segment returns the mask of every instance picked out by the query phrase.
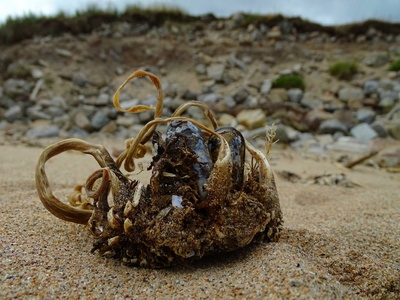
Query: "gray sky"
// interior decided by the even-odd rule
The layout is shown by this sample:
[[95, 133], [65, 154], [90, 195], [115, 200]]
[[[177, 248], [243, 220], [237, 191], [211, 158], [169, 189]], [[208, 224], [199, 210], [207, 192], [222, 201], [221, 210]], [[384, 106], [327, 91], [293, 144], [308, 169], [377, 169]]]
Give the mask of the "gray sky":
[[0, 0], [0, 22], [4, 22], [9, 15], [15, 16], [30, 12], [38, 14], [52, 15], [62, 10], [68, 13], [73, 13], [78, 9], [82, 9], [95, 2], [100, 8], [105, 8], [111, 4], [119, 9], [123, 9], [126, 5], [133, 4], [141, 4], [145, 6], [149, 4], [161, 3], [177, 5], [185, 10], [189, 13], [195, 15], [204, 14], [210, 12], [218, 16], [229, 16], [233, 13], [238, 11], [261, 14], [277, 13], [281, 13], [287, 16], [300, 16], [312, 21], [327, 25], [349, 23], [374, 18], [394, 22], [400, 22], [400, 0], [332, 0], [328, 1], [320, 0], [231, 0], [227, 1], [209, 0], [199, 0], [195, 2], [186, 0], [143, 0], [139, 1], [133, 0], [122, 0], [116, 1], [102, 0]]

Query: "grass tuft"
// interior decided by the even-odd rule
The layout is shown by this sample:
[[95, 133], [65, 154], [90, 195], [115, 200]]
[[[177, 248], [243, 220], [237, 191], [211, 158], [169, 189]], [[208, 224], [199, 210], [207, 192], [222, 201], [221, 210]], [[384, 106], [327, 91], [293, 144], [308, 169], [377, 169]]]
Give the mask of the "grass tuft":
[[350, 80], [358, 71], [358, 67], [356, 63], [352, 62], [338, 62], [332, 65], [331, 65], [329, 69], [329, 73], [333, 76], [337, 77], [338, 79], [345, 80]]
[[396, 71], [396, 72], [400, 71], [400, 60], [396, 60], [398, 61], [394, 61], [393, 64], [392, 62], [389, 68], [389, 71]]
[[305, 84], [303, 78], [299, 75], [282, 75], [276, 79], [272, 82], [272, 88], [282, 88], [286, 89], [297, 88], [304, 90], [305, 88]]

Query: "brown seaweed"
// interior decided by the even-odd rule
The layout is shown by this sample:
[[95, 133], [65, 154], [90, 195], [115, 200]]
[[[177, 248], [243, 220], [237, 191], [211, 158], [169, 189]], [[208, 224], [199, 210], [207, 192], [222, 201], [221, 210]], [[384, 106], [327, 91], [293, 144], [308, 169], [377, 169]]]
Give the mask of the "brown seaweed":
[[[137, 70], [123, 83], [114, 96], [114, 107], [125, 112], [136, 113], [154, 109], [154, 120], [146, 124], [136, 137], [126, 141], [126, 149], [115, 161], [103, 146], [94, 145], [78, 139], [68, 139], [51, 145], [44, 150], [39, 159], [36, 170], [36, 184], [40, 200], [51, 213], [64, 220], [87, 225], [95, 240], [92, 251], [107, 256], [121, 259], [126, 264], [153, 268], [171, 266], [189, 259], [197, 259], [213, 253], [233, 251], [252, 242], [275, 241], [279, 239], [283, 221], [274, 176], [265, 154], [251, 145], [234, 129], [219, 128], [214, 116], [203, 102], [189, 102], [178, 108], [170, 118], [162, 118], [162, 91], [159, 79], [151, 73]], [[68, 197], [69, 205], [53, 196], [45, 171], [45, 164], [50, 158], [68, 150], [75, 150], [93, 156], [101, 168], [88, 177], [85, 185], [78, 185]], [[158, 101], [155, 109], [143, 105], [124, 110], [119, 104], [119, 92], [131, 79], [148, 75], [158, 90]], [[147, 150], [145, 144], [151, 139], [155, 148], [151, 169], [152, 174], [150, 183], [146, 185], [121, 171], [122, 165], [128, 173], [135, 169], [136, 161], [142, 158]], [[190, 106], [201, 107], [212, 128], [181, 115]], [[156, 129], [158, 125], [164, 123], [169, 124], [166, 141]], [[250, 167], [244, 160], [245, 150], [253, 162]], [[271, 144], [267, 146], [269, 152]]]

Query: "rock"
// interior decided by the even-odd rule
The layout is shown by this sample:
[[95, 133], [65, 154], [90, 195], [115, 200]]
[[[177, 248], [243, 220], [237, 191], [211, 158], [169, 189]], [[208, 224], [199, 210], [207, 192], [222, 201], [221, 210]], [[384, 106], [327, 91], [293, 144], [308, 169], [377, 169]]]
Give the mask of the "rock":
[[378, 135], [369, 124], [365, 123], [361, 123], [353, 127], [350, 131], [351, 135], [355, 137], [357, 139], [361, 141], [368, 142], [374, 138], [378, 137]]
[[63, 115], [56, 117], [52, 120], [52, 125], [55, 125], [62, 130], [67, 130], [71, 128], [72, 122], [72, 121], [69, 115], [67, 114], [63, 114]]
[[101, 128], [100, 132], [103, 133], [113, 133], [117, 130], [117, 126], [115, 122], [113, 121], [109, 122], [105, 125], [105, 126]]
[[44, 138], [55, 137], [59, 135], [60, 130], [57, 126], [53, 125], [42, 125], [44, 126], [39, 126], [32, 128], [26, 132], [26, 136], [29, 138], [33, 139], [40, 138]]
[[379, 87], [383, 90], [389, 91], [393, 90], [394, 86], [394, 81], [386, 78], [382, 78], [379, 82]]
[[380, 137], [384, 138], [388, 136], [388, 130], [386, 126], [381, 122], [379, 121], [375, 121], [371, 126], [373, 129], [378, 135]]
[[363, 109], [358, 110], [356, 115], [357, 119], [359, 122], [371, 124], [374, 121], [376, 114], [375, 112], [369, 109], [367, 109], [363, 108]]
[[360, 153], [365, 154], [369, 149], [368, 144], [367, 144], [352, 137], [347, 136], [343, 136], [338, 138], [335, 142], [326, 146], [327, 149], [333, 151], [351, 152], [356, 153]]
[[392, 120], [388, 125], [388, 131], [393, 138], [397, 140], [400, 140], [400, 120]]
[[1, 122], [0, 120], [0, 131], [5, 130], [7, 129], [10, 124], [10, 122], [9, 124], [6, 120], [2, 120]]
[[200, 64], [195, 67], [195, 71], [198, 73], [196, 74], [203, 75], [207, 73], [206, 66], [204, 64]]
[[223, 75], [224, 75], [225, 67], [223, 64], [213, 64], [208, 67], [207, 68], [207, 74], [209, 78], [218, 81], [222, 81]]
[[46, 99], [41, 100], [37, 103], [46, 108], [49, 107], [56, 107], [61, 108], [65, 110], [68, 108], [67, 102], [66, 102], [65, 98], [64, 98], [60, 96], [56, 96], [50, 100]]
[[243, 13], [239, 12], [232, 14], [228, 23], [227, 26], [229, 29], [233, 29], [238, 27], [241, 26], [246, 18], [246, 17]]
[[287, 91], [287, 95], [290, 102], [299, 103], [300, 103], [303, 97], [303, 91], [301, 89], [295, 88], [294, 89], [290, 89]]
[[343, 88], [339, 90], [338, 96], [341, 101], [345, 101], [346, 102], [350, 100], [360, 100], [364, 99], [364, 93], [362, 89], [361, 88], [357, 88], [351, 87], [353, 88]]
[[291, 140], [286, 130], [286, 127], [280, 124], [275, 127], [275, 137], [274, 139], [279, 141], [280, 142], [287, 144], [288, 144], [292, 141]]
[[399, 98], [398, 92], [392, 91], [380, 91], [379, 96], [380, 94], [380, 100], [378, 106], [382, 108], [386, 111], [391, 109], [396, 103]]
[[139, 118], [139, 122], [142, 124], [144, 124], [152, 120], [153, 120], [154, 114], [154, 112], [152, 111], [143, 111], [145, 112], [141, 112], [138, 116]]
[[134, 106], [136, 106], [140, 104], [138, 99], [133, 99], [131, 100], [127, 100], [122, 102], [121, 100], [120, 105], [123, 109], [127, 110]]
[[182, 95], [182, 99], [187, 100], [196, 100], [198, 97], [198, 93], [188, 90]]
[[201, 101], [207, 103], [216, 103], [218, 101], [219, 97], [220, 96], [215, 93], [207, 93], [199, 96], [199, 101]]
[[236, 58], [233, 54], [229, 56], [228, 61], [232, 66], [240, 68], [243, 72], [246, 71], [246, 67], [245, 63]]
[[271, 89], [268, 98], [271, 102], [276, 102], [278, 103], [283, 102], [287, 102], [288, 99], [287, 92], [285, 89], [279, 88], [278, 88]]
[[13, 97], [21, 95], [29, 95], [31, 90], [33, 87], [33, 85], [22, 79], [18, 79], [10, 78], [5, 81], [3, 85], [4, 91], [5, 94], [11, 97]]
[[378, 53], [380, 54], [373, 54], [366, 57], [363, 61], [366, 65], [373, 67], [380, 67], [388, 63], [389, 61], [389, 57], [388, 55], [383, 53]]
[[228, 126], [235, 127], [237, 124], [238, 123], [235, 117], [231, 115], [226, 113], [221, 113], [218, 119], [218, 124], [221, 126]]
[[92, 128], [91, 123], [89, 119], [83, 112], [79, 111], [78, 111], [73, 118], [73, 121], [74, 123], [78, 128], [88, 132], [92, 131]]
[[224, 96], [222, 100], [223, 104], [225, 104], [228, 109], [231, 109], [235, 107], [236, 106], [236, 102], [233, 98], [232, 96], [228, 95], [226, 96]]
[[14, 121], [22, 119], [23, 115], [23, 112], [21, 106], [17, 105], [14, 105], [7, 110], [4, 115], [4, 119], [9, 122], [14, 122]]
[[40, 69], [36, 69], [38, 68], [34, 69], [31, 72], [32, 77], [35, 79], [39, 79], [43, 77], [44, 76], [44, 72]]
[[364, 93], [369, 96], [370, 95], [378, 92], [379, 84], [377, 81], [366, 81], [364, 84]]
[[260, 90], [260, 92], [263, 96], [267, 96], [271, 90], [272, 86], [272, 82], [271, 79], [265, 79], [262, 83]]
[[323, 108], [323, 104], [321, 100], [317, 98], [309, 92], [305, 92], [303, 96], [300, 103], [305, 107], [312, 109], [316, 109]]
[[94, 104], [97, 106], [105, 106], [111, 103], [112, 101], [111, 97], [107, 94], [106, 93], [102, 93], [95, 99]]
[[321, 123], [319, 129], [319, 133], [322, 134], [333, 134], [336, 132], [341, 132], [345, 134], [347, 134], [347, 126], [343, 123], [338, 120], [334, 119], [330, 119], [332, 120], [327, 120]]
[[266, 123], [266, 116], [263, 110], [261, 109], [253, 109], [249, 110], [244, 110], [239, 113], [236, 118], [239, 124], [241, 124], [250, 130], [261, 127]]
[[44, 112], [49, 115], [52, 117], [50, 118], [56, 118], [54, 117], [60, 116], [64, 114], [64, 110], [63, 109], [59, 107], [51, 106], [51, 107], [46, 108]]
[[47, 120], [51, 120], [51, 116], [42, 111], [42, 107], [39, 105], [34, 105], [36, 106], [29, 107], [26, 111], [27, 117], [31, 120], [37, 120], [42, 119]]
[[249, 97], [250, 93], [246, 88], [242, 87], [235, 91], [233, 98], [237, 104], [239, 104], [245, 102], [248, 97]]
[[327, 120], [333, 119], [333, 115], [321, 109], [315, 109], [308, 112], [305, 117], [306, 122], [308, 125], [308, 130], [312, 131], [316, 131], [320, 126], [321, 123]]
[[267, 34], [267, 38], [272, 39], [280, 39], [282, 38], [282, 34], [281, 30], [279, 26], [276, 26], [272, 28]]
[[[330, 100], [323, 103], [323, 109], [328, 112], [334, 112], [338, 110], [343, 109], [345, 106], [345, 104], [339, 100], [337, 99], [330, 99]], [[361, 106], [361, 103], [357, 100], [351, 100], [348, 104], [349, 107], [356, 107]]]
[[127, 128], [135, 124], [135, 119], [130, 115], [119, 115], [116, 120], [116, 125], [125, 127]]
[[55, 52], [61, 56], [66, 57], [70, 57], [72, 56], [72, 52], [68, 50], [64, 49], [60, 49], [58, 48], [54, 50], [56, 51]]
[[393, 108], [395, 104], [395, 100], [393, 98], [387, 97], [382, 99], [381, 99], [378, 104], [378, 106], [384, 110], [386, 112]]
[[77, 75], [74, 74], [72, 78], [72, 82], [76, 85], [80, 87], [82, 87], [84, 88], [89, 86], [89, 82], [88, 79], [85, 78], [81, 76]]
[[99, 110], [95, 114], [92, 118], [90, 122], [91, 126], [96, 130], [99, 130], [107, 124], [110, 120], [107, 116], [103, 114], [103, 112]]
[[72, 137], [85, 138], [89, 136], [89, 133], [86, 131], [82, 129], [75, 126], [74, 126], [67, 132], [67, 136], [70, 137]]

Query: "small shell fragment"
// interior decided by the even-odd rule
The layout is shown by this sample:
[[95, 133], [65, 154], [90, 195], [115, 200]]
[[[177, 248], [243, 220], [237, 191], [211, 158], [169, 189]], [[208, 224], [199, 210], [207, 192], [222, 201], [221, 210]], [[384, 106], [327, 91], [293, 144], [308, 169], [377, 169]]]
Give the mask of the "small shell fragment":
[[121, 224], [117, 219], [114, 213], [114, 208], [112, 208], [108, 211], [107, 215], [107, 219], [109, 224], [113, 229], [117, 229], [117, 230], [121, 228]]
[[128, 219], [125, 219], [124, 224], [124, 231], [125, 233], [129, 233], [129, 229], [133, 226], [133, 224], [130, 219], [126, 218]]
[[109, 246], [112, 246], [116, 244], [120, 241], [120, 237], [119, 236], [115, 236], [115, 237], [108, 239], [108, 241], [107, 241]]

